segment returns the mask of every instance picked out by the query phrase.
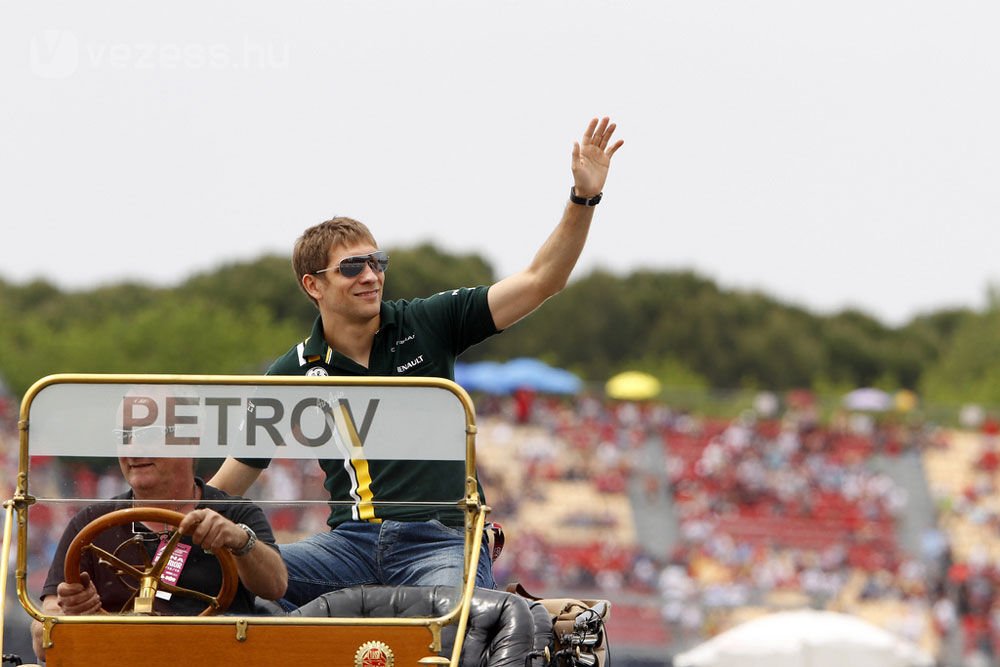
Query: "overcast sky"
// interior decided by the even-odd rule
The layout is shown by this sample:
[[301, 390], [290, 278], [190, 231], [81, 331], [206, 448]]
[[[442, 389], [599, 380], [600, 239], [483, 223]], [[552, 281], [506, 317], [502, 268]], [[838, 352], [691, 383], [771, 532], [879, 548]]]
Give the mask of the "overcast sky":
[[614, 2], [590, 1], [206, 2], [129, 2], [3, 3], [0, 22], [0, 277], [18, 283], [40, 276], [73, 290], [131, 278], [167, 286], [223, 262], [284, 253], [304, 227], [339, 213], [363, 219], [386, 247], [431, 241], [451, 251], [482, 253], [502, 275], [523, 268], [559, 217], [570, 186], [569, 153], [590, 117], [610, 114], [626, 144], [616, 156], [591, 237], [576, 272], [692, 269], [730, 288], [756, 289], [822, 313], [854, 305], [894, 325], [918, 313], [954, 305], [982, 308], [987, 287], [1000, 281], [1000, 38], [1000, 3], [907, 0]]

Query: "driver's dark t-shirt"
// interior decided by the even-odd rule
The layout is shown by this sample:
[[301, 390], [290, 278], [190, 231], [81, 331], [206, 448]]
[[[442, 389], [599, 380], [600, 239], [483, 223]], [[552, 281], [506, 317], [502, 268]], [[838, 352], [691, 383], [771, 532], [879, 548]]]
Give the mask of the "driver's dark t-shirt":
[[[197, 508], [211, 508], [235, 523], [244, 523], [254, 531], [260, 541], [274, 547], [275, 540], [269, 524], [261, 509], [249, 501], [229, 495], [196, 479], [202, 490], [202, 499]], [[105, 503], [90, 505], [76, 514], [65, 529], [55, 552], [41, 595], [56, 595], [58, 585], [64, 580], [64, 562], [69, 545], [77, 534], [91, 521], [112, 511], [132, 507], [130, 491]], [[95, 545], [132, 564], [144, 564], [139, 548], [143, 548], [151, 560], [160, 543], [161, 535], [137, 523], [111, 527], [94, 538]], [[102, 608], [111, 613], [131, 610], [134, 581], [130, 578], [120, 578], [110, 566], [97, 564], [94, 553], [88, 549], [81, 555], [80, 570], [88, 572], [102, 600]], [[183, 537], [180, 542], [191, 547], [176, 585], [214, 596], [220, 591], [222, 579], [219, 561], [196, 545], [192, 545], [189, 537]], [[206, 602], [174, 593], [169, 601], [158, 596], [154, 602], [154, 612], [164, 615], [198, 615], [207, 607]], [[254, 596], [241, 582], [227, 613], [249, 614], [253, 612]], [[218, 502], [227, 500], [240, 502]]]

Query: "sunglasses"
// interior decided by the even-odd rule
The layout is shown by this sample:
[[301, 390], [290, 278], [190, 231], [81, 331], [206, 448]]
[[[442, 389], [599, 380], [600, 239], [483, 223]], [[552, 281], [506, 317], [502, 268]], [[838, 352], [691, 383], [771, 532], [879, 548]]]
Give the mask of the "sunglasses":
[[173, 434], [175, 430], [175, 426], [150, 425], [148, 426], [138, 426], [131, 429], [112, 429], [112, 433], [116, 438], [120, 438], [123, 445], [160, 445], [164, 444], [166, 434]]
[[377, 273], [386, 271], [389, 263], [389, 257], [387, 253], [383, 251], [378, 251], [365, 255], [351, 256], [341, 260], [337, 266], [329, 267], [313, 272], [312, 273], [317, 275], [331, 270], [338, 271], [344, 276], [349, 278], [357, 276], [361, 274], [366, 266], [370, 266]]

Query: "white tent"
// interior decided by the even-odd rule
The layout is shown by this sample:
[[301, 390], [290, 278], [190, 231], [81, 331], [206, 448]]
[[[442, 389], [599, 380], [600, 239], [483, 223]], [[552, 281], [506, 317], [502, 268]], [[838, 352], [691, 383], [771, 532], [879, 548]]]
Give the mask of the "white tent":
[[917, 647], [858, 617], [829, 611], [799, 610], [770, 614], [741, 624], [674, 658], [674, 667], [930, 667], [934, 660]]
[[893, 406], [893, 398], [889, 393], [877, 388], [866, 387], [856, 389], [846, 394], [842, 399], [842, 403], [845, 408], [852, 411], [873, 412], [885, 412], [891, 410]]

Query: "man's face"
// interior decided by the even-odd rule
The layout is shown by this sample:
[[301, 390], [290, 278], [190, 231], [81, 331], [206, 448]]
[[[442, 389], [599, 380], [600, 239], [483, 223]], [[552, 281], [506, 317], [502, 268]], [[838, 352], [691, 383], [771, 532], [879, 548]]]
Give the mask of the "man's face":
[[[321, 312], [328, 317], [358, 322], [368, 321], [378, 316], [382, 296], [385, 274], [366, 265], [359, 275], [352, 277], [343, 276], [340, 271], [333, 269], [319, 275], [311, 276], [311, 294], [317, 299]], [[328, 267], [338, 267], [341, 260], [354, 256], [367, 255], [379, 249], [366, 241], [357, 244], [333, 246], [330, 250]]]
[[194, 481], [192, 458], [130, 457], [119, 457], [119, 463], [124, 477], [138, 498], [167, 498], [186, 499], [191, 497]]

